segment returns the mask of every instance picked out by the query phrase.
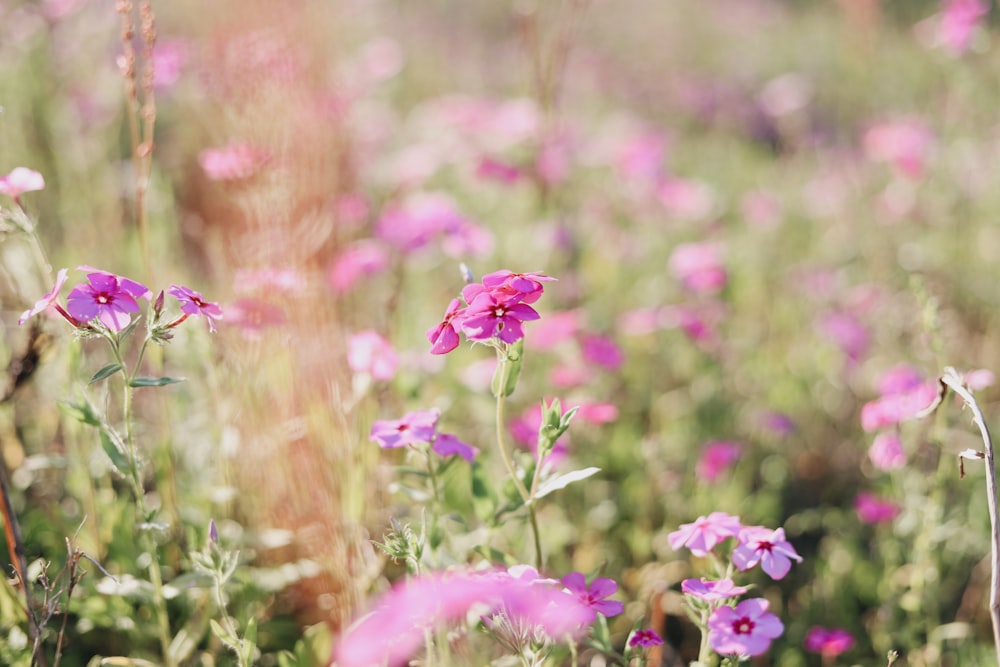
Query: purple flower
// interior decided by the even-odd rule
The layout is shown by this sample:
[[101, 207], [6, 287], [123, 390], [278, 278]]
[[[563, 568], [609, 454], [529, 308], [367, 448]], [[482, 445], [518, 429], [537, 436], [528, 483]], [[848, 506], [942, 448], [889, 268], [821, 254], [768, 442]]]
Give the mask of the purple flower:
[[370, 434], [370, 440], [378, 443], [381, 448], [397, 448], [406, 446], [432, 442], [437, 433], [437, 423], [441, 413], [436, 409], [410, 412], [401, 419], [397, 420], [379, 420], [373, 424]]
[[774, 580], [779, 580], [786, 576], [791, 567], [791, 559], [801, 562], [801, 558], [790, 543], [786, 541], [783, 527], [773, 531], [764, 527], [757, 526], [741, 529], [738, 539], [740, 543], [732, 553], [732, 562], [743, 572], [760, 563], [761, 569]]
[[709, 643], [716, 652], [722, 655], [742, 655], [757, 656], [766, 652], [772, 640], [780, 636], [785, 628], [777, 616], [768, 612], [768, 601], [762, 598], [753, 598], [739, 603], [735, 608], [724, 606], [718, 608], [709, 619]]
[[899, 514], [900, 510], [898, 506], [894, 503], [883, 499], [874, 494], [866, 492], [858, 493], [858, 495], [855, 500], [855, 509], [861, 521], [866, 524], [883, 523], [890, 522]]
[[432, 345], [431, 354], [445, 354], [456, 348], [460, 341], [458, 331], [462, 324], [462, 301], [456, 298], [451, 300], [442, 321], [437, 325], [428, 330], [426, 335], [428, 340]]
[[635, 632], [629, 640], [628, 645], [631, 647], [643, 647], [645, 648], [662, 645], [664, 640], [652, 629], [643, 629]]
[[724, 579], [716, 581], [708, 580], [704, 578], [698, 579], [691, 578], [682, 581], [682, 592], [686, 594], [706, 602], [716, 602], [741, 595], [747, 592], [748, 587], [736, 586], [731, 579]]
[[494, 292], [482, 292], [470, 303], [462, 320], [462, 326], [468, 338], [475, 340], [485, 340], [495, 337], [506, 343], [513, 343], [524, 337], [522, 322], [539, 319], [540, 315], [530, 306], [512, 299], [504, 300], [499, 299]]
[[520, 303], [530, 304], [536, 302], [540, 297], [544, 290], [543, 282], [555, 281], [556, 279], [539, 272], [517, 273], [504, 269], [484, 276], [482, 280], [482, 285], [491, 292], [504, 292], [521, 297], [517, 299]]
[[895, 433], [882, 433], [876, 436], [869, 450], [869, 456], [874, 466], [880, 470], [887, 471], [902, 468], [906, 463], [906, 456], [900, 438]]
[[592, 581], [588, 589], [584, 575], [578, 572], [573, 572], [562, 578], [563, 585], [585, 605], [595, 612], [600, 613], [607, 617], [618, 615], [624, 611], [624, 606], [622, 602], [604, 599], [618, 591], [618, 584], [609, 578], [598, 578]]
[[712, 483], [739, 458], [742, 450], [742, 445], [736, 442], [714, 441], [706, 444], [696, 465], [696, 477], [708, 483]]
[[836, 628], [826, 628], [814, 625], [808, 632], [803, 645], [808, 651], [821, 654], [826, 657], [833, 658], [851, 649], [855, 643], [854, 637], [844, 629]]
[[51, 308], [59, 308], [55, 302], [63, 286], [67, 279], [68, 270], [64, 268], [59, 270], [55, 284], [51, 290], [34, 304], [32, 308], [24, 312], [18, 320], [18, 324], [21, 325], [30, 318]]
[[723, 512], [713, 512], [707, 517], [701, 516], [692, 523], [681, 525], [678, 530], [668, 534], [668, 540], [674, 551], [686, 546], [694, 556], [705, 557], [717, 544], [730, 537], [736, 537], [742, 528], [739, 518]]
[[131, 313], [140, 312], [140, 307], [135, 299], [152, 297], [150, 290], [136, 281], [87, 267], [77, 267], [81, 270], [95, 271], [88, 274], [89, 284], [79, 284], [69, 293], [67, 301], [67, 310], [79, 322], [89, 322], [98, 318], [104, 326], [113, 331], [122, 331], [131, 321]]
[[[206, 301], [200, 293], [183, 286], [173, 285], [166, 291], [172, 296], [179, 300], [181, 312], [186, 316], [204, 316], [211, 332], [216, 332], [216, 321], [222, 318], [222, 310], [217, 303]], [[184, 320], [178, 320], [173, 326]]]
[[476, 448], [461, 441], [454, 435], [445, 433], [441, 433], [435, 439], [431, 447], [434, 452], [442, 456], [458, 455], [467, 461], [472, 462], [479, 450]]

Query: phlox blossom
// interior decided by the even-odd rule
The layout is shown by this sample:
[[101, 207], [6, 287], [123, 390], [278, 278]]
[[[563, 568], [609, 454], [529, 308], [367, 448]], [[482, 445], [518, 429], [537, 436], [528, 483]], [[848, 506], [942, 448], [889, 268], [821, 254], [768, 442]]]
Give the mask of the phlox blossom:
[[906, 456], [899, 436], [894, 433], [881, 433], [874, 438], [868, 453], [873, 464], [878, 470], [888, 471], [902, 468], [906, 463]]
[[674, 249], [668, 261], [668, 267], [672, 275], [687, 289], [696, 293], [715, 294], [722, 290], [727, 280], [727, 275], [721, 259], [722, 245], [718, 243], [704, 242], [680, 244]]
[[924, 382], [911, 389], [902, 393], [888, 394], [867, 403], [862, 407], [861, 416], [861, 423], [864, 430], [869, 432], [877, 430], [919, 417], [922, 413], [933, 405], [939, 396], [939, 385], [935, 382]]
[[544, 291], [543, 283], [557, 280], [539, 272], [515, 273], [505, 269], [485, 275], [482, 280], [483, 287], [488, 291], [505, 293], [511, 296], [517, 296], [519, 302], [527, 304], [535, 303], [540, 297]]
[[915, 180], [922, 176], [931, 146], [934, 140], [934, 135], [922, 119], [915, 117], [902, 117], [881, 122], [870, 127], [864, 135], [864, 149], [872, 161], [890, 162], [901, 176]]
[[494, 292], [482, 292], [468, 306], [462, 321], [463, 330], [468, 338], [474, 340], [486, 340], [495, 337], [506, 343], [513, 343], [524, 337], [522, 322], [539, 319], [540, 315], [530, 306], [513, 299], [498, 298]]
[[388, 251], [379, 241], [371, 240], [363, 240], [349, 246], [335, 258], [327, 274], [328, 281], [334, 290], [339, 293], [348, 291], [362, 278], [380, 273], [388, 266], [389, 258]]
[[722, 655], [740, 655], [759, 656], [767, 651], [771, 642], [783, 633], [784, 627], [778, 617], [768, 611], [768, 601], [762, 597], [741, 601], [736, 607], [722, 606], [715, 610], [709, 620], [709, 643], [713, 650]]
[[760, 563], [762, 570], [774, 580], [781, 580], [790, 571], [792, 559], [801, 563], [802, 559], [797, 553], [792, 545], [786, 540], [783, 528], [773, 530], [759, 526], [742, 528], [738, 536], [739, 545], [733, 551], [732, 560], [739, 570], [744, 571], [750, 569]]
[[641, 647], [646, 648], [663, 645], [663, 639], [654, 630], [646, 628], [636, 631], [631, 637], [628, 642], [629, 647]]
[[678, 550], [683, 547], [687, 547], [693, 555], [703, 557], [713, 550], [715, 546], [728, 538], [737, 536], [742, 528], [739, 518], [723, 512], [714, 512], [706, 517], [702, 516], [691, 523], [682, 525], [675, 531], [668, 535], [668, 540], [673, 550]]
[[67, 296], [67, 310], [76, 320], [86, 323], [96, 319], [111, 331], [122, 331], [131, 321], [131, 314], [139, 312], [140, 308], [136, 299], [140, 298], [151, 299], [151, 292], [147, 287], [133, 280], [87, 267], [77, 267], [81, 270], [93, 271], [88, 274], [88, 283], [77, 285]]
[[18, 325], [23, 325], [25, 321], [34, 316], [51, 308], [57, 307], [56, 300], [59, 296], [61, 290], [67, 279], [68, 270], [64, 268], [59, 270], [54, 286], [50, 291], [35, 303], [33, 307], [25, 311], [20, 317], [18, 321]]
[[874, 494], [866, 492], [862, 492], [856, 497], [854, 505], [859, 518], [863, 523], [870, 524], [891, 522], [899, 513], [900, 509], [895, 503], [885, 500]]
[[398, 355], [389, 341], [374, 331], [365, 331], [352, 335], [348, 340], [348, 364], [352, 371], [356, 373], [370, 375], [373, 379], [383, 381], [391, 380], [395, 376], [398, 365]]
[[609, 336], [585, 334], [579, 340], [583, 357], [588, 363], [594, 364], [610, 371], [616, 371], [621, 367], [624, 361], [624, 354], [616, 342]]
[[373, 423], [370, 435], [370, 440], [377, 443], [383, 448], [395, 448], [424, 443], [430, 443], [436, 435], [440, 411], [436, 409], [410, 412], [400, 419], [396, 420], [379, 420]]
[[441, 322], [427, 331], [426, 335], [428, 340], [432, 345], [431, 354], [445, 354], [458, 347], [460, 340], [459, 331], [462, 325], [463, 310], [461, 299], [452, 299]]
[[682, 581], [682, 592], [705, 602], [717, 602], [736, 597], [749, 591], [748, 587], [736, 586], [731, 579], [723, 579], [714, 581], [703, 578], [699, 579], [690, 578]]
[[838, 628], [827, 628], [819, 626], [814, 626], [808, 631], [803, 645], [808, 651], [821, 654], [828, 657], [833, 658], [851, 649], [855, 643], [855, 639], [848, 631]]
[[246, 143], [235, 142], [220, 148], [211, 148], [202, 150], [197, 158], [208, 179], [220, 181], [235, 181], [249, 178], [259, 171], [261, 167], [270, 160], [270, 156], [263, 150]]
[[696, 477], [708, 483], [712, 483], [740, 457], [743, 447], [739, 442], [714, 441], [705, 444], [696, 466]]
[[975, 30], [989, 12], [990, 4], [984, 0], [944, 0], [940, 17], [939, 36], [941, 44], [953, 55], [958, 56], [963, 54], [968, 48]]
[[471, 463], [478, 453], [478, 449], [461, 441], [454, 435], [446, 433], [441, 433], [436, 436], [431, 446], [432, 450], [440, 456], [446, 456], [457, 455]]
[[224, 313], [218, 303], [206, 301], [200, 293], [184, 286], [172, 285], [166, 292], [179, 301], [181, 311], [185, 316], [204, 316], [211, 332], [216, 332], [216, 321], [222, 319]]
[[566, 589], [588, 608], [607, 617], [615, 616], [624, 612], [624, 604], [618, 601], [606, 599], [618, 591], [618, 584], [609, 578], [596, 578], [588, 587], [584, 575], [578, 572], [573, 572], [563, 577], [562, 582]]
[[0, 193], [9, 196], [15, 200], [19, 200], [21, 194], [25, 192], [42, 190], [45, 186], [44, 178], [39, 172], [23, 167], [16, 167], [9, 173], [0, 178]]

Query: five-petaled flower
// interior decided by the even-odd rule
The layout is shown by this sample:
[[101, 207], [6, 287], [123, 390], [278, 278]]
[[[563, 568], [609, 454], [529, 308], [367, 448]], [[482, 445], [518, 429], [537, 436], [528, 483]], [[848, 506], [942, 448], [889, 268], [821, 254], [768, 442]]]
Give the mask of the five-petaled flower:
[[618, 591], [618, 584], [609, 578], [598, 578], [592, 581], [588, 588], [584, 575], [578, 572], [573, 572], [563, 577], [562, 582], [566, 589], [585, 605], [595, 612], [600, 613], [607, 617], [618, 615], [624, 611], [624, 604], [618, 601], [605, 599]]
[[131, 314], [141, 311], [136, 299], [140, 298], [151, 299], [151, 292], [145, 286], [133, 280], [87, 267], [78, 267], [82, 270], [94, 271], [88, 274], [88, 283], [77, 285], [69, 294], [67, 300], [67, 311], [78, 321], [88, 323], [96, 319], [111, 331], [122, 331], [131, 321]]
[[708, 622], [710, 646], [720, 655], [742, 655], [757, 656], [766, 652], [772, 640], [781, 635], [784, 629], [783, 625], [777, 616], [768, 612], [768, 600], [761, 598], [753, 598], [739, 603], [736, 607], [722, 606], [714, 611]]
[[25, 192], [42, 190], [45, 186], [44, 178], [39, 172], [23, 167], [18, 167], [0, 178], [0, 193], [12, 197], [15, 201], [19, 201], [20, 195]]
[[439, 324], [427, 331], [427, 337], [432, 346], [430, 350], [432, 354], [445, 354], [456, 348], [459, 343], [459, 332], [462, 320], [462, 301], [455, 297], [449, 304], [443, 319]]
[[378, 420], [373, 424], [370, 434], [370, 440], [378, 443], [381, 448], [395, 448], [431, 442], [437, 433], [437, 423], [440, 416], [440, 411], [436, 409], [410, 412], [400, 419], [396, 420]]
[[833, 658], [851, 649], [855, 643], [854, 637], [846, 630], [839, 628], [827, 628], [819, 626], [813, 626], [807, 633], [804, 643], [806, 650], [828, 657]]
[[745, 527], [738, 535], [739, 544], [733, 552], [731, 561], [743, 572], [760, 563], [762, 570], [774, 580], [779, 580], [786, 576], [791, 567], [791, 560], [802, 561], [792, 545], [786, 540], [783, 528], [772, 530], [761, 526]]
[[166, 291], [178, 300], [183, 316], [169, 326], [175, 326], [181, 322], [189, 316], [204, 316], [211, 332], [216, 332], [216, 321], [222, 319], [222, 309], [217, 303], [206, 301], [200, 293], [183, 286], [173, 285]]
[[63, 310], [56, 302], [63, 286], [67, 279], [68, 270], [64, 268], [59, 270], [56, 281], [52, 289], [45, 295], [35, 303], [33, 307], [25, 311], [18, 320], [18, 324], [21, 325], [30, 318], [51, 308], [58, 310], [61, 314], [75, 326], [80, 325], [76, 321]]
[[462, 320], [462, 325], [467, 337], [473, 340], [486, 340], [496, 337], [505, 343], [511, 344], [524, 337], [522, 322], [539, 319], [540, 315], [529, 305], [519, 302], [516, 297], [504, 299], [501, 292], [481, 292], [469, 305]]
[[678, 530], [668, 534], [668, 540], [674, 551], [686, 546], [694, 556], [705, 557], [719, 543], [728, 538], [737, 536], [742, 528], [739, 518], [723, 512], [714, 512], [706, 517], [702, 515], [692, 523], [681, 525]]
[[629, 647], [643, 647], [645, 648], [662, 645], [664, 640], [654, 630], [646, 628], [636, 631], [631, 637], [628, 642]]

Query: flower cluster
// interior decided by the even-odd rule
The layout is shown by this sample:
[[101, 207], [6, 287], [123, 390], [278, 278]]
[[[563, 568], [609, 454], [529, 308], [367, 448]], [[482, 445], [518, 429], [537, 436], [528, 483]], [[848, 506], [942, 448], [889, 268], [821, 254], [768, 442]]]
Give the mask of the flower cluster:
[[530, 306], [540, 298], [544, 290], [543, 282], [556, 280], [539, 272], [523, 273], [514, 273], [508, 270], [502, 270], [484, 276], [481, 283], [467, 285], [462, 291], [462, 299], [455, 298], [451, 301], [441, 322], [427, 332], [432, 354], [445, 354], [456, 348], [460, 341], [460, 332], [465, 334], [468, 340], [486, 342], [495, 339], [511, 345], [524, 337], [522, 322], [540, 319], [540, 314]]
[[[682, 590], [691, 608], [701, 616], [704, 631], [708, 632], [708, 645], [720, 655], [760, 655], [767, 651], [772, 640], [781, 635], [784, 628], [778, 617], [768, 611], [769, 602], [762, 598], [746, 599], [733, 606], [732, 601], [749, 590], [721, 574], [719, 579], [688, 579], [682, 582]], [[737, 541], [730, 554], [731, 564], [741, 571], [750, 570], [759, 564], [762, 570], [775, 581], [788, 575], [793, 560], [801, 562], [801, 557], [786, 539], [783, 528], [772, 529], [761, 526], [743, 526], [739, 518], [723, 512], [716, 512], [681, 527], [667, 536], [671, 546], [676, 550], [686, 547], [696, 556], [717, 556], [715, 549], [731, 537]]]
[[[20, 316], [19, 325], [42, 312], [53, 311], [59, 314], [77, 329], [94, 331], [96, 326], [116, 334], [128, 328], [133, 322], [133, 314], [141, 312], [139, 300], [152, 301], [152, 293], [146, 286], [136, 281], [89, 266], [81, 266], [76, 269], [87, 273], [87, 282], [76, 285], [68, 294], [65, 307], [58, 303], [61, 290], [68, 277], [68, 270], [64, 268], [58, 272], [55, 284], [51, 290]], [[173, 285], [166, 291], [177, 300], [181, 314], [177, 319], [158, 328], [165, 330], [175, 327], [191, 316], [206, 318], [210, 331], [216, 331], [216, 321], [222, 318], [222, 311], [217, 303], [206, 301], [201, 294], [184, 286]], [[162, 290], [152, 306], [157, 322], [162, 311], [164, 294]]]
[[399, 420], [379, 420], [374, 423], [370, 432], [370, 441], [378, 443], [381, 448], [398, 448], [408, 446], [418, 448], [429, 445], [431, 450], [442, 456], [458, 455], [470, 463], [478, 453], [478, 449], [461, 441], [455, 435], [438, 432], [438, 423], [440, 416], [440, 411], [436, 409], [410, 412]]

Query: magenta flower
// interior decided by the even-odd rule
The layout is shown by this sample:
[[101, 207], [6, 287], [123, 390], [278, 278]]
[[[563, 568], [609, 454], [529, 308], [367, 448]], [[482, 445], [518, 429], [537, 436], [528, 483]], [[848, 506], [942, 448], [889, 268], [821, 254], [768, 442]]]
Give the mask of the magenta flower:
[[858, 493], [858, 495], [855, 500], [855, 509], [859, 518], [863, 523], [870, 524], [891, 522], [899, 513], [900, 509], [895, 503], [883, 499], [874, 494], [866, 492]]
[[395, 448], [432, 442], [437, 433], [437, 425], [440, 415], [440, 411], [436, 409], [410, 412], [399, 420], [379, 420], [373, 424], [370, 434], [370, 440], [378, 443], [381, 448]]
[[364, 331], [349, 337], [348, 342], [348, 350], [347, 357], [349, 366], [354, 373], [370, 375], [373, 379], [383, 381], [391, 380], [395, 376], [398, 365], [398, 355], [390, 342], [374, 331]]
[[13, 169], [10, 173], [0, 177], [0, 193], [19, 201], [20, 195], [25, 192], [42, 190], [45, 186], [44, 178], [40, 173], [24, 167], [18, 167]]
[[739, 596], [747, 592], [748, 587], [736, 586], [731, 579], [725, 579], [714, 581], [705, 578], [697, 579], [692, 578], [682, 581], [682, 592], [686, 594], [706, 602], [716, 602]]
[[777, 616], [768, 612], [768, 601], [762, 598], [754, 598], [740, 602], [735, 608], [727, 606], [720, 607], [713, 613], [708, 622], [710, 646], [720, 655], [742, 655], [757, 656], [767, 652], [771, 642], [782, 634], [784, 628]]
[[388, 265], [389, 259], [387, 250], [380, 242], [372, 240], [365, 240], [352, 244], [336, 257], [327, 275], [328, 281], [335, 291], [339, 293], [347, 291], [353, 287], [361, 278], [381, 273]]
[[223, 314], [220, 306], [216, 303], [206, 301], [201, 294], [184, 286], [172, 285], [166, 292], [178, 299], [183, 316], [185, 317], [170, 326], [175, 326], [188, 316], [204, 316], [211, 332], [216, 332], [216, 321], [222, 319]]
[[984, 0], [944, 0], [940, 20], [940, 41], [951, 54], [957, 56], [961, 55], [968, 49], [974, 30], [984, 19], [989, 12], [990, 5]]
[[624, 362], [624, 355], [620, 347], [608, 336], [584, 334], [580, 338], [580, 344], [583, 357], [585, 361], [612, 371], [618, 370]]
[[[30, 318], [51, 308], [58, 309], [66, 316], [65, 312], [56, 303], [62, 288], [67, 279], [68, 270], [64, 268], [59, 270], [55, 284], [51, 290], [34, 304], [32, 308], [24, 312], [18, 320], [18, 324], [21, 325]], [[73, 324], [72, 318], [68, 318]]]
[[458, 330], [462, 327], [463, 317], [462, 300], [455, 298], [449, 304], [442, 322], [428, 330], [426, 334], [428, 341], [432, 343], [431, 354], [445, 354], [456, 348], [460, 341]]
[[540, 315], [531, 306], [511, 299], [499, 300], [495, 292], [482, 292], [469, 305], [462, 320], [462, 326], [468, 338], [474, 340], [486, 340], [495, 337], [508, 344], [513, 343], [524, 337], [522, 322], [539, 319]]
[[441, 456], [457, 455], [471, 463], [478, 453], [478, 449], [461, 441], [454, 435], [445, 433], [440, 433], [434, 440], [431, 447], [434, 452]]
[[900, 438], [894, 433], [881, 433], [875, 437], [868, 453], [873, 465], [880, 470], [887, 471], [902, 468], [906, 463], [906, 456], [903, 450]]
[[936, 382], [928, 381], [920, 384], [904, 393], [888, 394], [867, 403], [861, 409], [861, 423], [864, 430], [869, 432], [892, 426], [901, 422], [917, 418], [934, 404], [939, 394], [939, 387]]
[[636, 631], [629, 640], [628, 645], [631, 647], [640, 647], [647, 648], [662, 645], [664, 640], [654, 630], [646, 628]]
[[801, 558], [790, 543], [786, 541], [783, 528], [772, 530], [759, 526], [743, 528], [738, 535], [739, 544], [733, 552], [731, 561], [742, 571], [748, 570], [760, 563], [762, 570], [774, 580], [780, 580], [790, 571], [792, 559], [801, 563]]
[[826, 628], [814, 625], [808, 632], [803, 645], [808, 651], [821, 654], [825, 657], [833, 658], [851, 649], [855, 643], [854, 637], [844, 629], [836, 628]]
[[152, 297], [150, 290], [136, 281], [87, 267], [78, 267], [79, 269], [94, 271], [88, 274], [89, 284], [78, 284], [69, 294], [67, 300], [67, 310], [77, 320], [84, 323], [97, 319], [106, 327], [113, 331], [122, 331], [131, 321], [131, 314], [141, 311], [136, 299]]
[[624, 611], [624, 604], [618, 601], [605, 599], [618, 591], [618, 584], [609, 578], [598, 578], [592, 581], [588, 588], [584, 575], [578, 572], [573, 572], [563, 577], [562, 582], [567, 589], [571, 593], [588, 608], [607, 617], [616, 616]]
[[681, 244], [675, 247], [668, 261], [668, 267], [672, 275], [687, 289], [695, 293], [714, 294], [722, 291], [728, 277], [721, 261], [722, 247], [719, 243], [705, 242]]
[[718, 441], [707, 442], [696, 465], [695, 473], [698, 478], [708, 483], [714, 483], [720, 475], [739, 459], [742, 451], [742, 445], [736, 442]]
[[701, 516], [692, 523], [681, 525], [678, 530], [668, 534], [668, 540], [674, 551], [686, 546], [694, 556], [703, 557], [713, 550], [716, 545], [728, 538], [737, 536], [742, 528], [739, 518], [723, 512], [713, 512], [707, 517]]
[[543, 283], [557, 280], [539, 272], [517, 273], [507, 270], [501, 270], [484, 276], [482, 280], [482, 284], [486, 290], [494, 293], [499, 292], [512, 296], [518, 296], [517, 302], [528, 304], [536, 302], [541, 296], [544, 291]]

